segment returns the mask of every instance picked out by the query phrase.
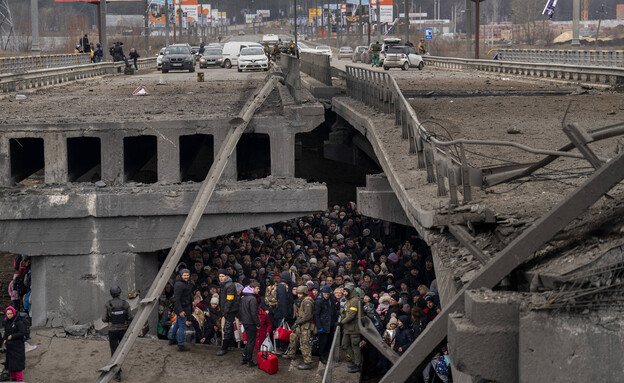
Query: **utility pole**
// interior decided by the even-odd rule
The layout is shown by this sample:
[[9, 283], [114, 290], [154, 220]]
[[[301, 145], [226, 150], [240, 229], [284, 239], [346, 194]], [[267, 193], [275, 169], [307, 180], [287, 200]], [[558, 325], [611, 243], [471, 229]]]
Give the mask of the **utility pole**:
[[[168, 1], [170, 0], [165, 0], [165, 33], [166, 47], [170, 46], [169, 45], [169, 25], [170, 13]], [[102, 0], [100, 1], [104, 1], [106, 0]]]
[[380, 14], [381, 0], [377, 0], [376, 7], [376, 33], [378, 37], [378, 41], [381, 41], [381, 29]]
[[475, 59], [479, 59], [480, 35], [480, 2], [483, 0], [476, 0], [475, 3], [475, 55]]
[[149, 20], [150, 11], [148, 8], [148, 0], [144, 0], [145, 13], [144, 14], [144, 20], [145, 48], [145, 58], [149, 57], [149, 33], [150, 35]]
[[472, 4], [471, 0], [466, 0], [465, 22], [466, 28], [466, 46], [467, 50], [466, 55], [467, 59], [472, 59], [472, 18], [471, 13]]
[[33, 55], [40, 55], [39, 27], [38, 6], [38, 0], [31, 0], [31, 15], [32, 39], [31, 50]]
[[339, 2], [339, 0], [336, 0], [336, 14], [335, 19], [336, 25], [337, 43], [337, 47], [340, 47], [340, 25], [342, 21], [342, 11]]
[[358, 36], [357, 41], [358, 41], [362, 38], [363, 32], [363, 17], [362, 0], [359, 0], [358, 17], [359, 24], [358, 29]]
[[578, 50], [580, 46], [579, 34], [580, 14], [580, 0], [573, 0], [573, 34], [572, 41], [571, 45], [574, 50]]
[[299, 57], [298, 41], [297, 24], [297, 0], [293, 0], [294, 6], [294, 36], [295, 50], [295, 54], [298, 59]]
[[106, 62], [109, 54], [108, 49], [107, 37], [106, 24], [106, 15], [107, 11], [106, 6], [107, 8], [106, 0], [100, 0], [100, 16], [99, 14], [100, 20], [100, 38], [101, 48], [103, 49], [103, 53], [102, 62]]
[[411, 0], [404, 0], [405, 22], [404, 20], [405, 26], [405, 43], [410, 40], [410, 21], [409, 12], [410, 8], [409, 5], [411, 2]]
[[605, 13], [604, 6], [604, 4], [601, 4], [601, 10], [597, 12], [600, 13], [599, 23], [598, 24], [595, 41], [595, 45], [598, 46], [598, 40], [601, 24], [601, 22]]
[[179, 7], [177, 11], [178, 17], [178, 24], [179, 32], [177, 40], [177, 43], [180, 43], [182, 38], [182, 20], [183, 14], [181, 4], [182, 6], [182, 0], [178, 0], [179, 4]]

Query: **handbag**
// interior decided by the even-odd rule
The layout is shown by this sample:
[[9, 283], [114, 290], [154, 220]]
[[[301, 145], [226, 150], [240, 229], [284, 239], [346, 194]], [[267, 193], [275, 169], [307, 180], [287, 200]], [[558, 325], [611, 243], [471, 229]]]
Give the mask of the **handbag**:
[[275, 331], [275, 339], [283, 342], [288, 343], [290, 342], [290, 336], [292, 332], [287, 322], [283, 319], [280, 326]]

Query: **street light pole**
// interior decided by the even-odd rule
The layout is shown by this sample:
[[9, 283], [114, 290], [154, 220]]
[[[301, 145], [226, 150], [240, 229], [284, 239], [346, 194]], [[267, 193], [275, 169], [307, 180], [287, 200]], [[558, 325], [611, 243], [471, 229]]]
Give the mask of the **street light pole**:
[[[165, 33], [166, 47], [170, 46], [169, 45], [169, 24], [170, 12], [168, 2], [168, 0], [165, 0]], [[104, 1], [106, 0], [101, 0]]]
[[295, 54], [298, 59], [299, 57], [298, 41], [297, 24], [297, 0], [293, 0], [294, 6], [294, 36], [295, 50]]
[[106, 6], [107, 8], [106, 0], [100, 0], [100, 39], [101, 47], [104, 51], [102, 58], [102, 62], [107, 61], [108, 53], [107, 35], [106, 30], [106, 15], [107, 11]]
[[472, 18], [471, 14], [472, 14], [471, 10], [472, 4], [471, 0], [466, 0], [465, 22], [466, 28], [466, 46], [467, 50], [466, 55], [467, 59], [472, 59]]
[[579, 34], [580, 14], [580, 0], [573, 0], [573, 34], [572, 41], [571, 45], [574, 50], [578, 50], [580, 46]]
[[409, 8], [410, 0], [404, 0], [404, 4], [405, 10], [404, 8], [405, 16], [405, 22], [404, 20], [405, 26], [405, 43], [407, 43], [410, 39], [410, 27]]
[[149, 35], [150, 31], [149, 26], [149, 19], [150, 11], [148, 8], [148, 1], [146, 0], [144, 2], [145, 11], [144, 16], [144, 23], [145, 45], [145, 57], [149, 57]]
[[179, 1], [179, 7], [177, 11], [178, 17], [178, 24], [179, 32], [177, 38], [177, 43], [180, 43], [182, 38], [182, 20], [183, 14], [181, 4], [182, 6], [182, 2], [181, 0], [177, 0]]
[[31, 15], [32, 39], [31, 50], [33, 55], [40, 55], [39, 27], [38, 6], [38, 0], [31, 0]]

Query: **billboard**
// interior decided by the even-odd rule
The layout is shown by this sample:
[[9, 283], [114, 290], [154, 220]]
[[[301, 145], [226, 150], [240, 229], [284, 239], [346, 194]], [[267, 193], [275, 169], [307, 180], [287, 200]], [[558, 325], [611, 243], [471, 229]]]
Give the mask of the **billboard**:
[[[92, 3], [95, 1], [93, 0], [53, 0], [56, 2], [87, 2]], [[107, 3], [112, 2], [142, 2], [145, 0], [107, 0]]]
[[376, 11], [377, 1], [380, 3], [380, 8], [379, 12], [380, 16], [380, 23], [390, 23], [394, 21], [393, 12], [393, 0], [376, 0], [371, 0], [371, 6], [373, 10], [371, 14], [374, 12], [376, 16]]
[[270, 17], [270, 10], [257, 10], [257, 12], [256, 13], [264, 18], [266, 18]]

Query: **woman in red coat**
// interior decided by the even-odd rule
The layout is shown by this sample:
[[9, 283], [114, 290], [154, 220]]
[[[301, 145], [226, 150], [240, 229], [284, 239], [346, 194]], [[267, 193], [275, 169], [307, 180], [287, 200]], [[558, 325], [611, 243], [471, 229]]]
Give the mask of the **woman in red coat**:
[[260, 350], [261, 345], [265, 341], [266, 337], [271, 335], [272, 331], [272, 324], [267, 312], [265, 311], [266, 307], [263, 303], [259, 309], [259, 317], [261, 325], [257, 333], [256, 344], [253, 350]]

